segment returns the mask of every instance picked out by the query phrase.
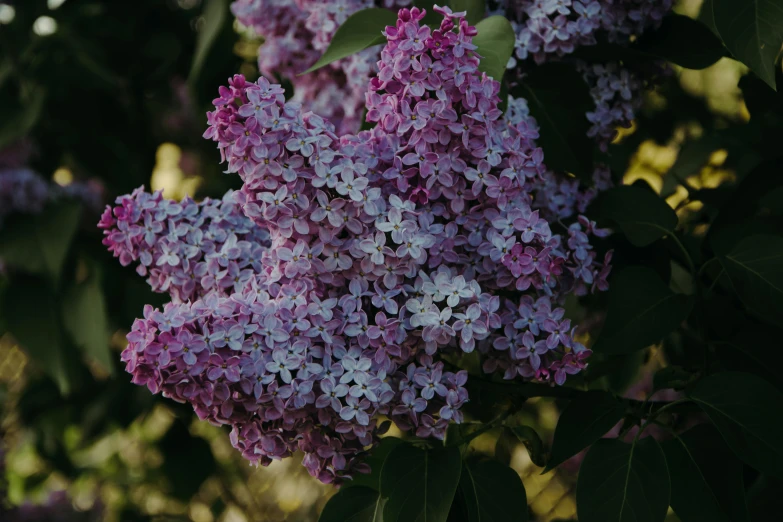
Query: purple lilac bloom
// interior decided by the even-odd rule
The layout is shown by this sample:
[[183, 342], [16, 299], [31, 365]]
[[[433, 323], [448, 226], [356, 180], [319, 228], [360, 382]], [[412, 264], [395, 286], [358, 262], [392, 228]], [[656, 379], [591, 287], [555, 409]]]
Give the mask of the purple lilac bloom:
[[[282, 89], [263, 78], [252, 84], [238, 74], [221, 88], [204, 137], [216, 142], [229, 172], [239, 176], [244, 186], [220, 201], [174, 203], [140, 191], [117, 199], [117, 206], [104, 212], [105, 243], [124, 264], [136, 262], [155, 290], [171, 292], [173, 301], [157, 311], [148, 306], [133, 327], [122, 357], [135, 383], [190, 405], [203, 420], [232, 427], [231, 441], [249, 461], [264, 465], [301, 449], [308, 472], [322, 481], [338, 483], [367, 468], [359, 459], [381, 434], [380, 415], [421, 437], [444, 438], [449, 421], [461, 422], [460, 407], [468, 400], [466, 371], [448, 372], [442, 354], [478, 351], [486, 371], [554, 385], [585, 368], [590, 351], [574, 340], [562, 306], [568, 294], [605, 290], [610, 257], [599, 260], [590, 240], [606, 233], [576, 214], [576, 196], [570, 200], [568, 232], [548, 226], [559, 217], [537, 203], [539, 193], [551, 190], [553, 174], [544, 167], [536, 125], [523, 117], [514, 125], [497, 111], [499, 83], [478, 71], [479, 60], [470, 41], [477, 31], [460, 15], [435, 7], [445, 18], [435, 30], [422, 27], [423, 9], [401, 9], [397, 23], [385, 29], [387, 40], [366, 97], [368, 120], [377, 124], [373, 130], [338, 137], [331, 122], [284, 98]], [[198, 283], [189, 284], [184, 276], [193, 272], [200, 265]]]

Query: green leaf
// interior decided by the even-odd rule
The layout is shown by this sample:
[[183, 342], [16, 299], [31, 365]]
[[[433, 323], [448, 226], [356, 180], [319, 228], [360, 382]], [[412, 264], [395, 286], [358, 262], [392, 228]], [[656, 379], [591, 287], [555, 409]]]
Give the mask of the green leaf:
[[471, 42], [477, 46], [476, 52], [480, 55], [479, 71], [484, 72], [489, 76], [498, 81], [502, 81], [507, 65], [513, 51], [516, 37], [510, 22], [504, 16], [496, 15], [480, 21], [476, 26], [478, 33]]
[[636, 186], [620, 186], [611, 189], [601, 195], [598, 201], [598, 212], [600, 217], [614, 222], [622, 231], [633, 245], [637, 247], [644, 247], [667, 235], [674, 234], [678, 221], [677, 215], [667, 203], [652, 191]]
[[67, 291], [61, 304], [62, 310], [63, 324], [75, 343], [90, 357], [102, 365], [106, 371], [113, 374], [114, 365], [113, 356], [109, 346], [110, 335], [107, 314], [106, 304], [97, 273], [93, 272], [86, 282], [72, 285]]
[[468, 522], [527, 522], [528, 516], [526, 494], [522, 481], [516, 471], [494, 460], [471, 460], [463, 464], [462, 472], [459, 483], [460, 489], [465, 500]]
[[673, 293], [652, 269], [639, 266], [632, 266], [626, 268], [611, 279], [609, 294], [609, 303], [605, 325], [593, 347], [596, 352], [609, 353], [628, 353], [645, 348], [660, 341], [669, 333], [677, 328], [688, 316], [694, 301], [692, 297]]
[[328, 500], [317, 522], [383, 522], [382, 514], [385, 501], [377, 491], [371, 488], [360, 486], [343, 488]]
[[9, 265], [28, 273], [46, 275], [57, 281], [59, 277], [72, 240], [77, 230], [82, 207], [69, 202], [61, 202], [49, 206], [40, 214], [31, 216], [27, 215], [16, 215], [6, 221], [0, 235], [0, 257]]
[[744, 238], [728, 254], [720, 256], [719, 260], [730, 280], [735, 291], [742, 302], [751, 312], [772, 323], [783, 325], [783, 254], [783, 238], [777, 236], [760, 234]]
[[622, 420], [626, 409], [624, 404], [610, 393], [598, 390], [591, 390], [579, 395], [569, 403], [562, 413], [558, 421], [553, 440], [551, 455], [544, 471], [548, 472], [597, 441], [613, 427]]
[[746, 65], [772, 88], [776, 89], [775, 74], [775, 63], [783, 42], [783, 7], [777, 0], [713, 0], [712, 5], [715, 25], [725, 45], [735, 58]]
[[562, 63], [548, 63], [529, 70], [524, 80], [511, 91], [512, 96], [526, 98], [531, 114], [535, 119], [540, 129], [540, 138], [536, 141], [543, 150], [547, 167], [554, 170], [569, 172], [584, 180], [590, 180], [592, 175], [594, 142], [586, 135], [590, 125], [585, 115], [594, 105], [587, 86], [581, 74], [568, 64]]
[[419, 449], [409, 444], [400, 444], [391, 451], [383, 468], [381, 476], [381, 495], [388, 500], [383, 512], [384, 522], [445, 522], [449, 512], [460, 479], [461, 467], [461, 458], [459, 449], [455, 447], [441, 447], [427, 450]]
[[476, 26], [483, 19], [486, 12], [486, 0], [451, 0], [438, 5], [446, 5], [452, 8], [452, 11], [457, 12], [466, 12], [466, 18], [469, 24]]
[[33, 361], [36, 366], [41, 369], [53, 379], [64, 396], [73, 390], [73, 353], [68, 353], [63, 341], [64, 334], [60, 322], [59, 310], [56, 297], [50, 285], [39, 279], [27, 278], [15, 278], [4, 293], [3, 311], [8, 330]]
[[748, 522], [748, 513], [745, 501], [742, 464], [733, 454], [713, 426], [702, 424], [671, 440], [666, 441], [661, 444], [666, 459], [671, 481], [671, 496], [670, 503], [681, 522]]
[[369, 47], [387, 42], [383, 32], [387, 26], [395, 26], [397, 18], [397, 13], [391, 10], [380, 8], [367, 8], [359, 11], [350, 16], [343, 24], [339, 26], [324, 54], [308, 69], [301, 74], [309, 73], [333, 62], [361, 51]]
[[670, 481], [664, 455], [658, 443], [650, 436], [633, 445], [624, 443], [616, 439], [601, 439], [594, 444], [585, 457], [578, 476], [576, 496], [578, 518], [580, 522], [663, 522], [669, 505]]
[[537, 432], [531, 426], [518, 426], [509, 428], [524, 445], [528, 451], [531, 460], [536, 466], [543, 467], [546, 465], [546, 449], [543, 442]]
[[[722, 42], [711, 31], [706, 25], [689, 17], [676, 14], [666, 15], [659, 30], [646, 32], [631, 46], [632, 49], [651, 55], [657, 58], [662, 58], [688, 69], [703, 69], [712, 65], [727, 54]], [[682, 44], [687, 41], [687, 45]]]
[[0, 150], [30, 133], [39, 120], [42, 114], [46, 98], [46, 94], [43, 89], [37, 88], [30, 91], [31, 92], [20, 100], [15, 100], [16, 104], [9, 113], [3, 114], [3, 120], [0, 124]]
[[230, 15], [229, 4], [228, 0], [206, 0], [203, 12], [204, 26], [199, 30], [196, 42], [196, 46], [188, 79], [188, 82], [192, 85], [199, 77], [205, 61], [222, 30], [225, 23], [229, 21]]
[[668, 366], [656, 372], [653, 378], [653, 390], [674, 389], [682, 389], [690, 382], [693, 377], [692, 373], [679, 366]]
[[783, 477], [783, 418], [778, 414], [783, 403], [783, 394], [772, 385], [754, 375], [736, 372], [726, 372], [710, 376], [698, 382], [692, 389], [687, 392], [687, 396], [701, 407], [716, 426], [729, 446], [743, 461], [760, 471], [778, 477]]
[[370, 474], [355, 474], [351, 480], [345, 483], [344, 487], [363, 486], [371, 488], [377, 491], [380, 491], [380, 481], [383, 466], [388, 456], [393, 449], [403, 442], [401, 439], [393, 437], [386, 437], [380, 440], [379, 445], [371, 450], [370, 455], [363, 461], [370, 466], [371, 470]]
[[783, 331], [770, 326], [752, 323], [734, 333], [726, 342], [715, 343], [716, 355], [724, 363], [724, 367], [737, 371], [755, 374], [775, 385], [779, 390], [783, 391], [783, 376], [776, 371], [777, 355], [776, 343], [783, 337]]

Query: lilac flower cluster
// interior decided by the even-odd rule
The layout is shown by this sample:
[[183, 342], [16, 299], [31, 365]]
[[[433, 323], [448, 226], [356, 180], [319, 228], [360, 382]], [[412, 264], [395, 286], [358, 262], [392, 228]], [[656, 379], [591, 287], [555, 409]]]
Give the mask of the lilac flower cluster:
[[270, 78], [280, 76], [290, 81], [294, 88], [294, 100], [299, 101], [307, 109], [331, 120], [336, 126], [340, 133], [357, 132], [364, 107], [364, 93], [371, 74], [375, 72], [375, 64], [378, 54], [378, 49], [368, 49], [339, 61], [314, 73], [302, 76], [297, 75], [312, 65], [327, 48], [336, 30], [351, 15], [357, 11], [378, 5], [388, 8], [402, 7], [410, 4], [410, 0], [310, 0], [237, 0], [232, 3], [232, 12], [243, 25], [250, 27], [265, 39], [259, 50], [258, 61], [260, 73]]
[[643, 81], [639, 73], [615, 63], [589, 65], [580, 63], [578, 67], [590, 87], [591, 95], [595, 103], [595, 110], [589, 111], [586, 115], [591, 124], [588, 135], [596, 140], [600, 148], [605, 152], [609, 144], [617, 136], [616, 126], [630, 127], [636, 111], [641, 106], [642, 100], [640, 94], [643, 87]]
[[42, 212], [49, 201], [65, 198], [80, 201], [87, 209], [98, 211], [103, 203], [103, 186], [98, 180], [91, 180], [84, 182], [74, 182], [64, 187], [48, 183], [40, 176], [29, 168], [12, 168], [4, 169], [0, 168], [0, 227], [6, 217], [14, 213], [29, 214], [38, 214]]
[[103, 242], [124, 267], [137, 261], [137, 273], [145, 277], [155, 292], [168, 292], [176, 304], [214, 293], [223, 296], [242, 290], [261, 268], [260, 258], [268, 243], [268, 234], [245, 217], [234, 202], [230, 191], [220, 200], [207, 199], [198, 204], [189, 198], [179, 202], [164, 199], [160, 190], [151, 195], [140, 188], [131, 194], [118, 197], [114, 208], [107, 207], [98, 225], [105, 232]]
[[[565, 57], [581, 46], [596, 45], [598, 34], [603, 34], [609, 41], [624, 44], [648, 29], [657, 27], [672, 7], [672, 0], [508, 0], [500, 4], [510, 16], [516, 35], [515, 52], [507, 67], [524, 74], [524, 65], [517, 63], [531, 58], [537, 63]], [[616, 62], [593, 66], [577, 61], [576, 66], [583, 75], [591, 90], [595, 108], [586, 115], [591, 124], [588, 135], [595, 139], [601, 150], [606, 151], [609, 144], [616, 135], [616, 127], [629, 127], [641, 102], [640, 94], [645, 76], [642, 72], [625, 68]]]
[[506, 0], [501, 3], [510, 17], [517, 36], [515, 44], [515, 58], [523, 61], [531, 57], [540, 64], [553, 55], [561, 57], [574, 52], [577, 47], [596, 44], [596, 35], [603, 32], [611, 42], [627, 43], [632, 36], [637, 36], [650, 27], [658, 26], [672, 6], [672, 0]]
[[50, 196], [49, 186], [45, 180], [29, 169], [23, 168], [0, 170], [0, 227], [5, 217], [13, 213], [36, 214], [41, 213]]
[[[447, 372], [441, 355], [480, 352], [486, 371], [559, 385], [585, 367], [590, 352], [576, 341], [562, 305], [567, 295], [605, 289], [610, 257], [598, 261], [590, 238], [606, 234], [583, 216], [556, 234], [534, 198], [550, 181], [533, 122], [509, 125], [498, 108], [499, 83], [480, 72], [472, 38], [477, 30], [447, 8], [435, 8], [444, 18], [435, 31], [421, 24], [424, 10], [401, 9], [396, 25], [385, 29], [387, 39], [366, 97], [367, 119], [377, 124], [373, 130], [337, 137], [332, 123], [285, 98], [282, 88], [262, 78], [252, 84], [239, 74], [221, 88], [204, 137], [217, 141], [223, 162], [244, 181], [242, 189], [232, 195], [238, 209], [268, 236], [269, 246], [253, 254], [247, 279], [218, 291], [211, 281], [155, 311], [150, 306], [134, 324], [123, 358], [136, 383], [193, 406], [202, 419], [232, 426], [232, 442], [250, 461], [265, 464], [302, 449], [309, 472], [324, 482], [339, 482], [355, 472], [367, 471], [359, 458], [384, 430], [383, 416], [419, 436], [443, 438], [449, 421], [461, 422], [467, 372]], [[147, 266], [168, 264], [164, 246], [181, 260], [188, 245], [187, 232], [178, 233], [182, 220], [167, 223], [174, 235], [158, 241], [173, 204], [137, 191], [103, 215], [107, 246], [128, 262], [148, 251]], [[143, 213], [162, 227], [147, 232]], [[206, 252], [193, 259], [221, 259]]]

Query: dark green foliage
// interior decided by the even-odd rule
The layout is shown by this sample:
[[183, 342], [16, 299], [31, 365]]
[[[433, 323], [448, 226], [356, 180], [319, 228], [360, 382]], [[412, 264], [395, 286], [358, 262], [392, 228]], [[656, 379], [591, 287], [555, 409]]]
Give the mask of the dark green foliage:
[[775, 90], [775, 64], [783, 42], [783, 10], [777, 0], [749, 0], [738, 2], [731, 0], [712, 0], [712, 13], [715, 27], [727, 48], [735, 58], [746, 65], [771, 87]]
[[362, 486], [357, 486], [341, 489], [336, 495], [331, 498], [324, 508], [319, 518], [319, 522], [382, 522], [382, 516], [384, 501], [381, 497], [379, 492], [374, 489]]
[[594, 142], [587, 137], [589, 121], [583, 116], [592, 104], [588, 88], [581, 75], [572, 67], [559, 63], [549, 63], [530, 70], [524, 79], [510, 91], [513, 96], [525, 98], [528, 102], [531, 115], [535, 118], [540, 128], [540, 137], [537, 143], [543, 149], [548, 168], [569, 172], [584, 180], [589, 179], [592, 174]]
[[623, 418], [626, 408], [622, 402], [609, 393], [595, 390], [581, 394], [568, 405], [561, 415], [555, 433], [551, 454], [544, 471], [548, 471], [556, 467], [600, 439], [605, 434]]
[[577, 509], [580, 522], [604, 522], [611, 520], [622, 522], [663, 522], [669, 503], [670, 488], [669, 475], [665, 458], [660, 446], [652, 437], [629, 444], [614, 439], [602, 439], [592, 446], [585, 458], [579, 473], [577, 488]]
[[651, 269], [641, 267], [628, 267], [613, 277], [611, 283], [606, 323], [594, 347], [597, 352], [610, 353], [627, 353], [642, 349], [661, 340], [687, 318], [693, 304], [693, 298], [688, 296], [672, 292]]
[[677, 224], [677, 217], [673, 210], [660, 198], [650, 190], [636, 186], [622, 186], [611, 189], [600, 196], [598, 203], [599, 217], [617, 226], [635, 247], [644, 247], [667, 235], [673, 234]]
[[688, 392], [688, 397], [701, 407], [718, 429], [728, 445], [743, 461], [758, 470], [779, 478], [783, 477], [783, 418], [775, 414], [783, 403], [783, 394], [767, 382], [753, 375], [735, 372], [726, 372], [710, 376], [696, 383]]
[[700, 425], [673, 439], [666, 441], [661, 445], [665, 455], [671, 481], [671, 506], [682, 522], [747, 522], [748, 517], [742, 473], [742, 464], [731, 452], [714, 427], [707, 425]]
[[526, 495], [524, 487], [518, 474], [510, 468], [496, 461], [470, 459], [464, 463], [459, 484], [460, 492], [464, 499], [465, 505], [466, 520], [470, 522], [526, 522], [528, 518]]
[[388, 499], [383, 511], [383, 521], [388, 522], [445, 522], [449, 512], [460, 478], [462, 464], [459, 450], [455, 447], [438, 447], [431, 449], [419, 449], [409, 444], [402, 444], [394, 448], [387, 459], [381, 474], [380, 492], [383, 497]]

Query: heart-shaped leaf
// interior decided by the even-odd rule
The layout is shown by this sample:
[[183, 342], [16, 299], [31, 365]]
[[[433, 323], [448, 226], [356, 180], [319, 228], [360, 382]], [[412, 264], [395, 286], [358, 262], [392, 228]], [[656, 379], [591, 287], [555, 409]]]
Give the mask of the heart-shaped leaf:
[[650, 436], [634, 444], [627, 444], [616, 439], [601, 439], [592, 446], [582, 464], [578, 477], [576, 497], [578, 518], [580, 522], [605, 522], [609, 521], [628, 522], [664, 522], [669, 504], [670, 482], [665, 457], [658, 443]]
[[742, 239], [729, 253], [719, 257], [720, 262], [731, 281], [734, 290], [745, 306], [751, 311], [770, 322], [783, 325], [783, 258], [783, 238], [778, 236], [758, 234]]
[[638, 265], [626, 268], [611, 279], [606, 323], [593, 348], [596, 352], [609, 353], [628, 353], [639, 350], [658, 342], [675, 329], [687, 318], [693, 305], [693, 297], [673, 293], [652, 269]]
[[471, 42], [478, 47], [476, 51], [481, 57], [478, 69], [496, 80], [501, 81], [514, 48], [516, 36], [509, 21], [503, 16], [495, 15], [480, 21], [476, 26], [478, 33]]
[[562, 413], [558, 421], [554, 436], [551, 455], [544, 472], [553, 469], [592, 444], [598, 440], [613, 427], [622, 420], [626, 408], [624, 404], [610, 393], [598, 390], [592, 390], [581, 394], [571, 401]]
[[357, 486], [353, 487], [343, 488], [328, 501], [317, 522], [383, 522], [382, 514], [385, 501], [381, 496], [379, 492], [369, 487]]
[[460, 478], [462, 466], [460, 451], [457, 447], [442, 447], [426, 450], [417, 448], [409, 444], [401, 444], [394, 448], [389, 455], [381, 473], [381, 495], [388, 500], [383, 510], [383, 522], [408, 522], [420, 520], [430, 522], [445, 522], [447, 518]]
[[540, 136], [537, 142], [544, 152], [544, 161], [550, 169], [571, 173], [585, 180], [590, 180], [593, 172], [593, 151], [595, 144], [587, 135], [590, 124], [585, 115], [594, 105], [588, 87], [581, 74], [568, 64], [562, 63], [550, 63], [527, 70], [524, 80], [510, 92], [516, 97], [521, 97], [527, 100], [531, 116], [535, 119], [540, 129]]
[[671, 480], [671, 507], [682, 522], [748, 522], [747, 507], [745, 503], [742, 464], [732, 453], [715, 428], [707, 424], [702, 424], [673, 439], [661, 443], [666, 458]]
[[783, 400], [783, 394], [772, 385], [754, 375], [737, 372], [726, 372], [710, 376], [700, 381], [687, 392], [688, 397], [698, 404], [714, 423], [729, 446], [744, 462], [761, 471], [783, 479], [783, 418], [778, 414]]
[[526, 494], [522, 481], [516, 471], [494, 460], [477, 460], [471, 459], [464, 464], [459, 484], [460, 489], [465, 501], [468, 522], [527, 522], [528, 516]]
[[324, 54], [308, 69], [301, 74], [309, 73], [333, 62], [361, 51], [369, 47], [387, 42], [383, 32], [387, 26], [395, 26], [397, 19], [397, 14], [391, 10], [380, 8], [369, 8], [358, 11], [349, 17], [343, 24], [339, 26]]
[[783, 9], [777, 0], [713, 0], [712, 5], [715, 26], [726, 46], [735, 58], [746, 65], [772, 88], [776, 89], [775, 74], [775, 62], [783, 44]]
[[652, 191], [636, 186], [618, 186], [603, 193], [598, 201], [598, 211], [601, 218], [610, 220], [618, 226], [634, 246], [643, 247], [648, 245], [664, 236], [673, 234], [678, 222], [677, 216], [673, 209], [662, 199]]

